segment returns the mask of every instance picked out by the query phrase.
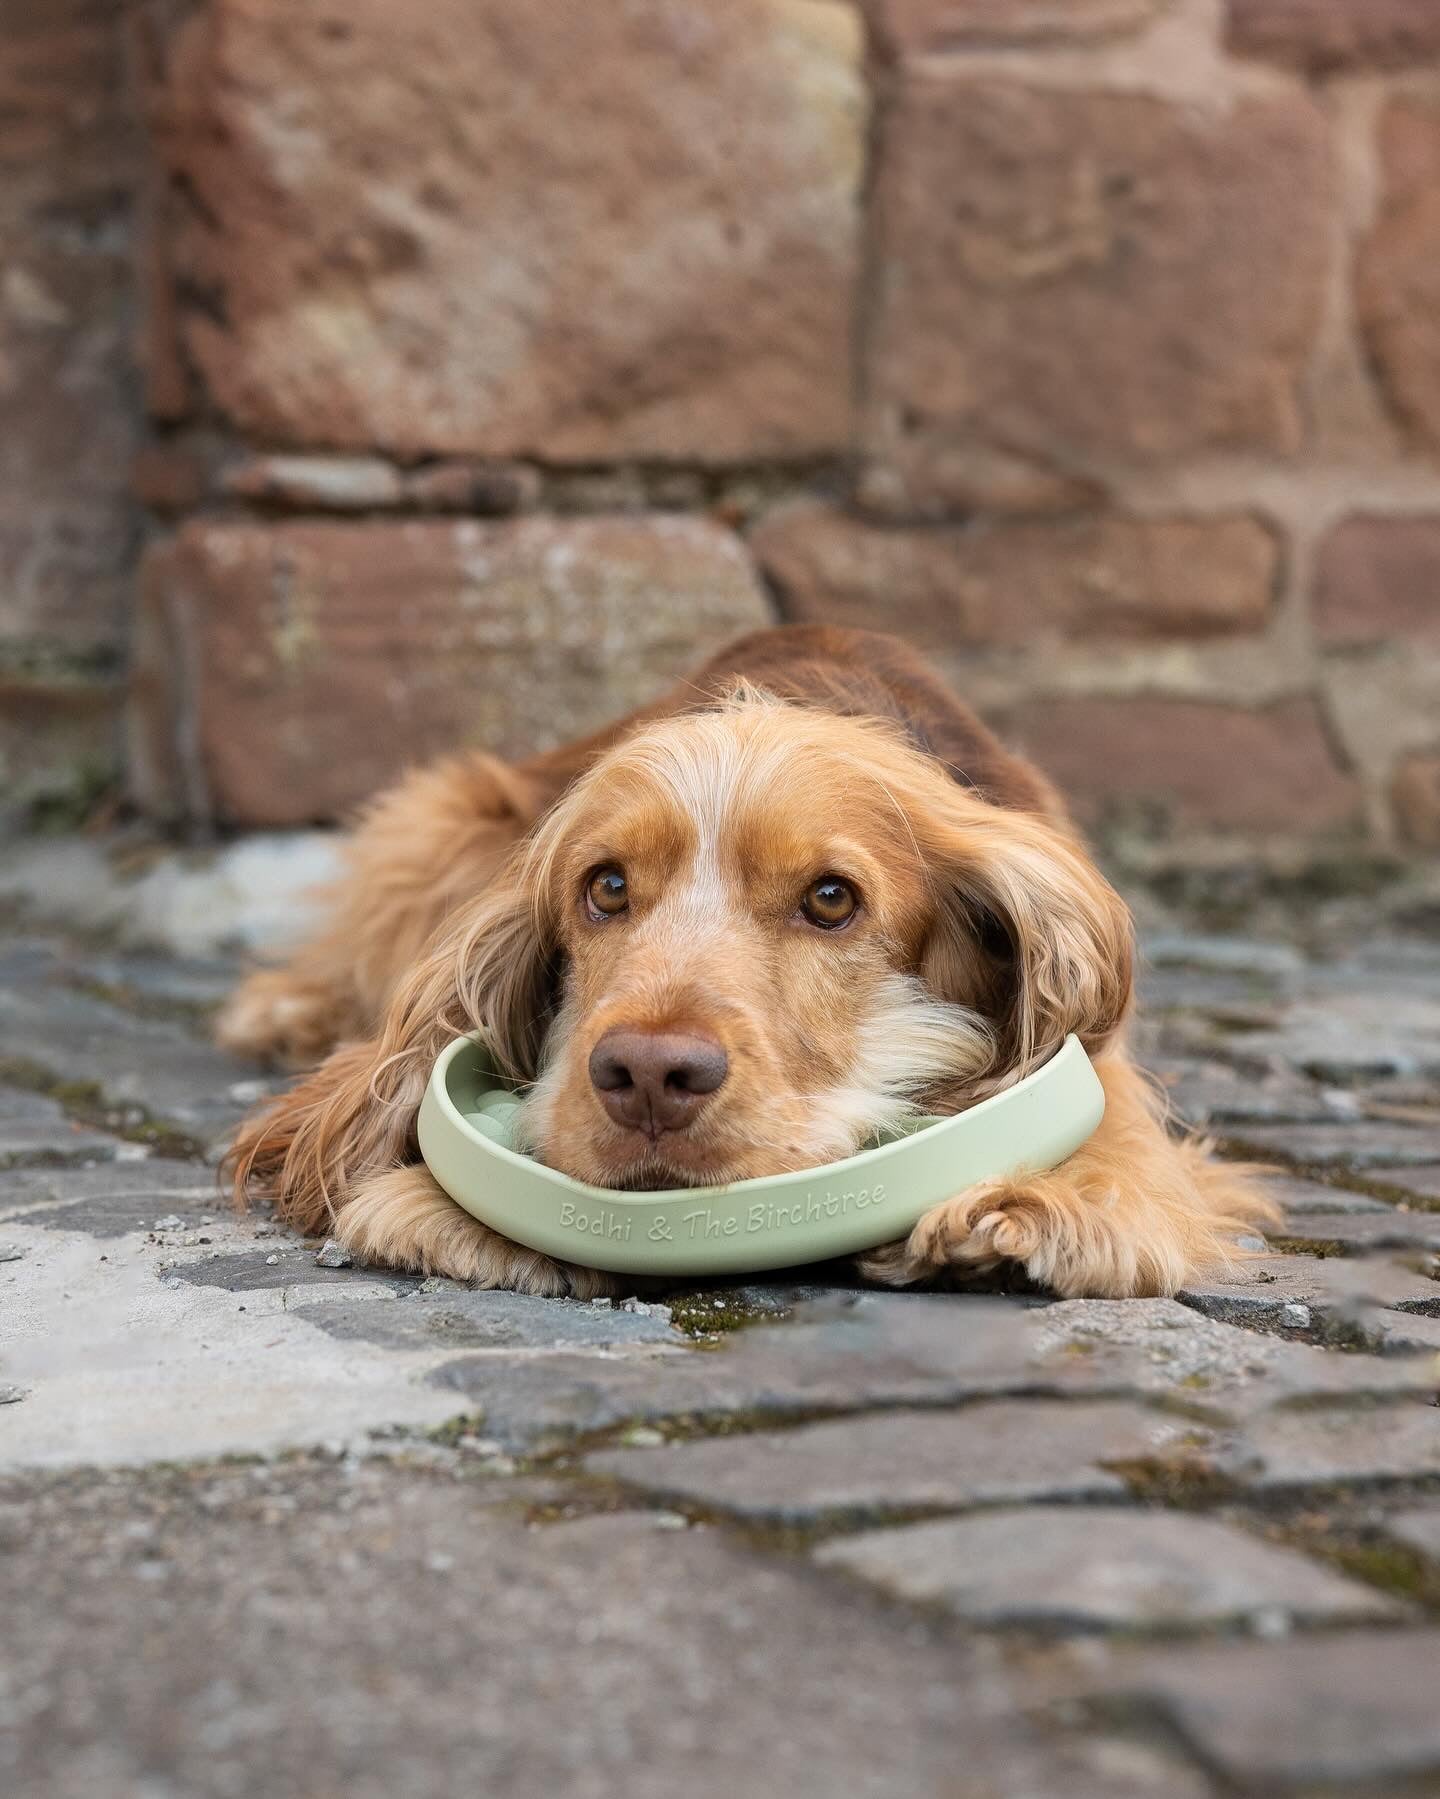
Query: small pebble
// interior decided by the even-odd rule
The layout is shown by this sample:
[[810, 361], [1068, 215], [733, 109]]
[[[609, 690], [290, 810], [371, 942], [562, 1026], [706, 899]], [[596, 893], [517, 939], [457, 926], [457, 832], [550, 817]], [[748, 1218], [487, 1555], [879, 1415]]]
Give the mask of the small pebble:
[[23, 1258], [27, 1252], [21, 1246], [13, 1244], [0, 1244], [0, 1263], [17, 1261]]
[[624, 1312], [641, 1316], [658, 1316], [668, 1321], [671, 1317], [671, 1308], [663, 1303], [648, 1303], [632, 1296], [622, 1300], [618, 1309]]
[[1274, 1640], [1287, 1637], [1293, 1628], [1290, 1614], [1278, 1607], [1266, 1607], [1255, 1612], [1250, 1619], [1250, 1627], [1254, 1635], [1265, 1639]]
[[502, 1446], [498, 1440], [467, 1434], [458, 1439], [456, 1446], [459, 1451], [464, 1454], [480, 1456], [495, 1456], [502, 1453]]
[[6, 1405], [16, 1403], [26, 1398], [29, 1390], [19, 1386], [0, 1384], [0, 1405]]
[[149, 1145], [138, 1142], [121, 1141], [117, 1143], [114, 1152], [114, 1160], [118, 1163], [130, 1163], [148, 1160], [152, 1153]]
[[652, 1427], [640, 1425], [629, 1428], [623, 1434], [620, 1440], [624, 1445], [631, 1447], [656, 1447], [663, 1446], [666, 1440], [662, 1432]]
[[265, 1266], [271, 1266], [278, 1265], [280, 1258], [278, 1253], [271, 1253], [265, 1257]]
[[322, 1247], [315, 1257], [316, 1266], [334, 1269], [345, 1268], [353, 1266], [353, 1258], [350, 1252], [333, 1238], [327, 1238]]
[[184, 1220], [177, 1214], [168, 1214], [155, 1220], [151, 1228], [155, 1231], [168, 1231], [183, 1228]]
[[1296, 1302], [1287, 1302], [1282, 1308], [1282, 1323], [1294, 1328], [1308, 1328], [1312, 1321], [1311, 1309], [1306, 1305]]
[[609, 1296], [592, 1297], [591, 1306], [600, 1309], [611, 1309], [613, 1302]]

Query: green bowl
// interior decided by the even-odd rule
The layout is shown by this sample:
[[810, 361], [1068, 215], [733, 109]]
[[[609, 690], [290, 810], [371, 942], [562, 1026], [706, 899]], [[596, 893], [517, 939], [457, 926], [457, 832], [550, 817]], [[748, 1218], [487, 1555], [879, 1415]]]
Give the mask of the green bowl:
[[1072, 1035], [1047, 1063], [1011, 1088], [951, 1117], [918, 1119], [908, 1130], [849, 1158], [819, 1167], [720, 1186], [631, 1193], [593, 1187], [545, 1166], [510, 1147], [519, 1098], [501, 1082], [477, 1038], [459, 1037], [438, 1058], [418, 1114], [420, 1153], [439, 1184], [464, 1209], [513, 1241], [553, 1257], [620, 1274], [690, 1276], [776, 1269], [855, 1254], [905, 1236], [931, 1207], [983, 1181], [1056, 1167], [1091, 1136], [1104, 1114], [1104, 1091], [1081, 1043]]

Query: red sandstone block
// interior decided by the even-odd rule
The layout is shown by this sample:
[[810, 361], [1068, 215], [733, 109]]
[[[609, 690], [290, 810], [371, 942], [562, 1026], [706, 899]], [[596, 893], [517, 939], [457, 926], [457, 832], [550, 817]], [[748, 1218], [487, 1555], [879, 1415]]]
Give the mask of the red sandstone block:
[[804, 505], [772, 513], [751, 536], [752, 549], [784, 594], [790, 617], [870, 628], [889, 628], [940, 650], [972, 645], [1020, 646], [1054, 640], [1197, 638], [1259, 630], [1269, 615], [1278, 573], [1279, 545], [1272, 530], [1250, 517], [1140, 519], [1111, 517], [1009, 524], [900, 529], [872, 525], [826, 507]]
[[151, 34], [162, 39], [152, 99], [159, 145], [171, 178], [167, 225], [183, 347], [217, 405], [247, 434], [276, 446], [397, 454], [539, 455], [552, 460], [649, 457], [720, 461], [830, 452], [847, 443], [866, 113], [861, 19], [852, 5], [811, 0], [643, 0], [589, 5], [516, 4], [514, 0], [352, 0], [340, 9], [311, 0], [203, 0], [178, 12], [150, 1]]
[[193, 522], [146, 556], [132, 708], [138, 797], [151, 812], [199, 814], [245, 825], [291, 825], [338, 816], [414, 762], [469, 744], [510, 756], [571, 739], [646, 701], [733, 635], [768, 622], [767, 608], [744, 549], [729, 531], [695, 519], [646, 516], [621, 519], [258, 524]]
[[1028, 701], [1006, 720], [1006, 739], [1028, 752], [1055, 778], [1081, 815], [1092, 820], [1141, 808], [1162, 815], [1173, 827], [1299, 836], [1352, 826], [1359, 820], [1360, 792], [1357, 783], [1334, 760], [1316, 705], [1300, 698], [1255, 710], [1225, 704], [1151, 695], [1125, 698], [1075, 697]]
[[1302, 441], [1299, 389], [1320, 321], [1334, 196], [1325, 122], [1308, 97], [1296, 92], [1211, 112], [1137, 94], [1045, 87], [923, 70], [903, 76], [882, 137], [876, 191], [882, 278], [869, 350], [867, 448], [876, 460], [900, 459], [911, 498], [925, 498], [916, 462], [996, 458], [1011, 489], [1026, 461], [1043, 471], [1085, 474], [1110, 463], [1143, 465], [1209, 451], [1290, 452]]

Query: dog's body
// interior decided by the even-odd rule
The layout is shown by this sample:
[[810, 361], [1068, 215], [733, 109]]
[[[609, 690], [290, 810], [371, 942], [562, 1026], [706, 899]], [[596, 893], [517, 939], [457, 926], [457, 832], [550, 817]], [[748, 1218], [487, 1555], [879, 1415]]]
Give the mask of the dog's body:
[[480, 1028], [505, 1071], [529, 1091], [522, 1117], [534, 1154], [593, 1184], [632, 1188], [723, 1182], [841, 1158], [911, 1108], [950, 1113], [1021, 1078], [1075, 1031], [1094, 1057], [1108, 1096], [1105, 1120], [1091, 1142], [1054, 1172], [962, 1192], [860, 1265], [871, 1278], [904, 1285], [1018, 1262], [1034, 1280], [1068, 1296], [1171, 1293], [1198, 1269], [1223, 1263], [1271, 1209], [1245, 1173], [1167, 1135], [1157, 1103], [1120, 1037], [1132, 990], [1129, 913], [1086, 856], [1051, 785], [1012, 754], [895, 640], [867, 633], [792, 627], [748, 636], [659, 703], [589, 740], [511, 767], [471, 754], [416, 773], [379, 799], [359, 827], [324, 930], [283, 968], [252, 975], [222, 1014], [221, 1040], [239, 1050], [323, 1063], [242, 1131], [233, 1153], [238, 1186], [273, 1193], [284, 1215], [308, 1230], [328, 1229], [363, 1259], [533, 1292], [591, 1295], [615, 1290], [611, 1276], [554, 1262], [502, 1239], [451, 1202], [417, 1159], [414, 1119], [433, 1058], [456, 1033]]

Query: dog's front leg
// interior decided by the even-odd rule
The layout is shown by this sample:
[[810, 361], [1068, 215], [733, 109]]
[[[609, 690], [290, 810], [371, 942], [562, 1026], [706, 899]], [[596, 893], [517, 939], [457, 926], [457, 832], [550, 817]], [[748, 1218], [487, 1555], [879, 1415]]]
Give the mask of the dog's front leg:
[[610, 1274], [555, 1260], [516, 1244], [473, 1217], [447, 1195], [422, 1164], [389, 1171], [362, 1181], [342, 1208], [333, 1230], [336, 1239], [360, 1261], [423, 1274], [448, 1276], [487, 1289], [505, 1289], [531, 1295], [588, 1298], [619, 1292], [619, 1284]]
[[1213, 1161], [1201, 1143], [1172, 1140], [1145, 1080], [1126, 1060], [1117, 1058], [1096, 1064], [1108, 1097], [1105, 1118], [1093, 1138], [1064, 1163], [1047, 1173], [995, 1181], [965, 1191], [926, 1214], [907, 1238], [859, 1259], [864, 1275], [887, 1285], [919, 1285], [952, 1274], [983, 1274], [1007, 1263], [1021, 1266], [1029, 1278], [1065, 1298], [1172, 1295], [1190, 1278], [1238, 1260], [1237, 1240], [1274, 1222], [1275, 1210], [1246, 1169]]

